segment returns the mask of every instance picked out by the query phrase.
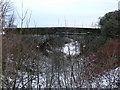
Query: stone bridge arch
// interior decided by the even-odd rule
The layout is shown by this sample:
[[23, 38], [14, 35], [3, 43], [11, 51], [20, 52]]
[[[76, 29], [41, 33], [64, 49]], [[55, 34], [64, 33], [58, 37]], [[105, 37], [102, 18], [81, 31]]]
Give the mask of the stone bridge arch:
[[[63, 27], [55, 27], [53, 28], [7, 28], [3, 31], [7, 34], [11, 33], [15, 36], [24, 38], [24, 40], [28, 41], [35, 44], [35, 47], [45, 54], [47, 56], [49, 52], [53, 53], [55, 48], [52, 47], [60, 48], [64, 47], [66, 43], [67, 44], [68, 43], [77, 41], [79, 43], [83, 42], [83, 38], [87, 36], [101, 35], [100, 34], [100, 30], [97, 28], [71, 28], [67, 27], [69, 28]], [[84, 46], [84, 45], [81, 44], [80, 50], [82, 51], [82, 50]]]

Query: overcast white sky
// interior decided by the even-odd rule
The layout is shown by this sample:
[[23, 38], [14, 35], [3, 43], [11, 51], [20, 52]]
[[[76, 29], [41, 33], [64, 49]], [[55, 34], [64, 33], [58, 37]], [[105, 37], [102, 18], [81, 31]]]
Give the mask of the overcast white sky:
[[[92, 23], [94, 24], [98, 22], [99, 21], [98, 18], [108, 12], [117, 10], [118, 8], [118, 1], [120, 0], [23, 0], [24, 8], [24, 13], [29, 8], [28, 13], [29, 14], [32, 12], [31, 17], [30, 27], [34, 27], [35, 26], [39, 27], [58, 26], [64, 26], [85, 27], [89, 27], [93, 26]], [[18, 11], [20, 15], [22, 11], [21, 4], [22, 4], [22, 0], [14, 0], [15, 8], [16, 6], [16, 11]], [[28, 14], [26, 20], [29, 16], [29, 15]], [[16, 22], [19, 23], [19, 20]]]

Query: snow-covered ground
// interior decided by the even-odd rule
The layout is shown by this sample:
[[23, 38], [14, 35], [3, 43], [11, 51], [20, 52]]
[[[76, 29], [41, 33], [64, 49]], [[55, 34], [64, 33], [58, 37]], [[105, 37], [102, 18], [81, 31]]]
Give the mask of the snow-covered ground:
[[[90, 84], [91, 88], [117, 88], [116, 84], [117, 80], [120, 80], [120, 74], [119, 76], [120, 72], [120, 67], [115, 68], [117, 69], [110, 70], [110, 71], [105, 73], [104, 75], [100, 76], [99, 76], [96, 78], [94, 80], [91, 84], [91, 86]], [[38, 77], [36, 76], [31, 76], [33, 79], [32, 84], [32, 88], [37, 88], [38, 84], [38, 82], [40, 87], [41, 85], [41, 88], [46, 88], [46, 75], [47, 74], [43, 73], [39, 75], [39, 82], [38, 81]], [[20, 78], [17, 78], [17, 82], [16, 86], [19, 88], [23, 87], [21, 86], [24, 85], [25, 85], [26, 89], [28, 87], [26, 87], [28, 84], [28, 74], [27, 72], [21, 73], [22, 72], [17, 73], [21, 76], [23, 74], [24, 78], [23, 76], [23, 81], [24, 81], [22, 85], [22, 83]], [[70, 80], [65, 81], [64, 78], [65, 78], [63, 74], [61, 74], [60, 79], [63, 83], [70, 83]], [[84, 82], [80, 88], [89, 88], [88, 85], [89, 85], [88, 81], [84, 81]], [[53, 83], [57, 84], [53, 86], [50, 87], [54, 88], [58, 88], [54, 86], [57, 86], [58, 82], [57, 81]], [[11, 82], [12, 80], [9, 76], [8, 80]], [[65, 86], [62, 86], [62, 88], [65, 88]], [[72, 87], [73, 88], [76, 88], [76, 86], [75, 86]], [[71, 87], [67, 87], [70, 89]], [[68, 77], [70, 77], [69, 75]], [[58, 86], [59, 88], [59, 85]]]
[[80, 46], [78, 42], [76, 41], [71, 40], [73, 41], [64, 45], [66, 46], [63, 47], [63, 52], [67, 55], [73, 55], [71, 56], [75, 55], [79, 55], [80, 53]]
[[110, 71], [105, 73], [104, 75], [100, 76], [97, 78], [95, 80], [92, 84], [93, 89], [94, 88], [98, 88], [98, 86], [101, 88], [117, 88], [116, 83], [119, 79], [120, 81], [120, 67], [115, 68], [117, 69], [110, 70]]

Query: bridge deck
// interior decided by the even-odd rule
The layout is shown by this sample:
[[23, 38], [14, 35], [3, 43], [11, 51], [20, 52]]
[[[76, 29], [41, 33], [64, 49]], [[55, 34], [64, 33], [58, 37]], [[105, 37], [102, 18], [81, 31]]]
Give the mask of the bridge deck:
[[101, 32], [99, 28], [81, 28], [67, 27], [46, 27], [40, 28], [42, 27], [38, 28], [5, 28], [4, 30], [7, 34], [7, 32], [11, 32], [15, 34], [40, 34], [38, 35], [45, 34], [76, 34], [89, 33], [93, 33], [100, 34], [100, 32]]

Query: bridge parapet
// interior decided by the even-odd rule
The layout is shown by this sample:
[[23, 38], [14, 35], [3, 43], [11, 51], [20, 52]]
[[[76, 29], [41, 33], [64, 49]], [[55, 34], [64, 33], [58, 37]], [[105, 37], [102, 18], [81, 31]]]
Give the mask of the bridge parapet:
[[80, 28], [66, 27], [48, 27], [46, 28], [5, 28], [4, 30], [7, 34], [7, 32], [11, 32], [15, 34], [27, 34], [40, 35], [49, 34], [53, 34], [60, 35], [60, 34], [64, 35], [68, 34], [66, 35], [77, 34], [75, 35], [80, 34], [90, 34], [91, 33], [100, 34], [100, 32], [101, 32], [99, 28]]

